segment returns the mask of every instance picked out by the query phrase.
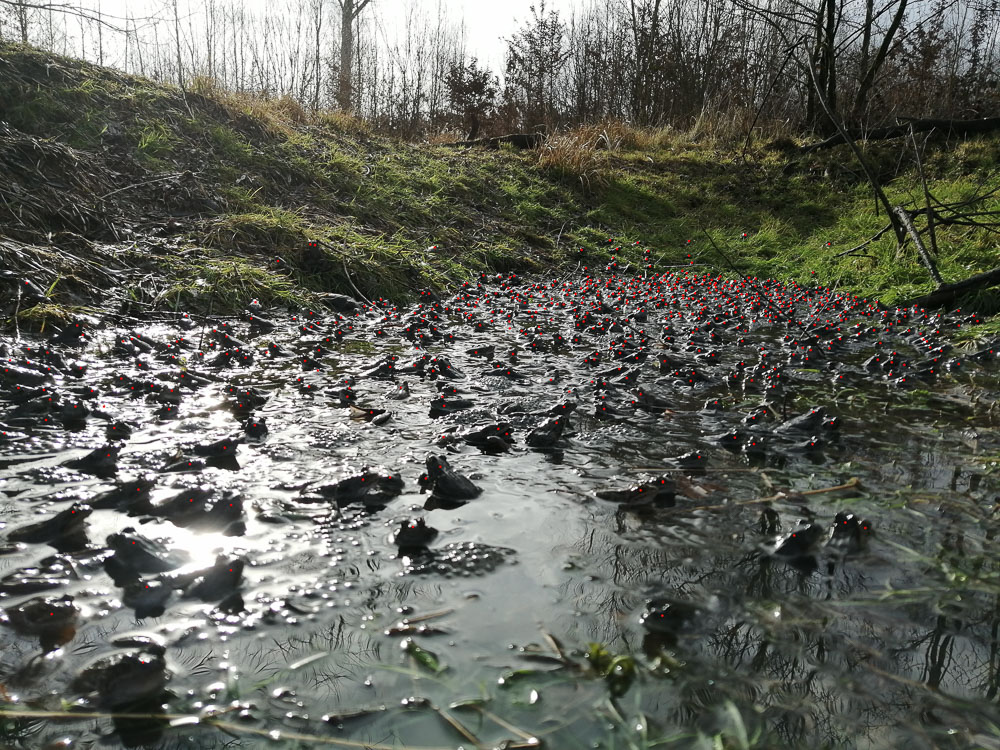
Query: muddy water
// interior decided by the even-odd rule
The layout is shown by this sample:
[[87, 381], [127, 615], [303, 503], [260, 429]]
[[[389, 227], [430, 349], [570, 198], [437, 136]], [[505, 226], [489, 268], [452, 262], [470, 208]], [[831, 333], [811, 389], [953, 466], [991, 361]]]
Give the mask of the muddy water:
[[[262, 333], [244, 319], [82, 320], [84, 339], [5, 341], [7, 365], [52, 367], [44, 386], [60, 405], [24, 407], [16, 370], [2, 384], [0, 605], [7, 613], [0, 667], [5, 706], [20, 711], [101, 710], [105, 719], [8, 719], [5, 742], [31, 748], [70, 735], [83, 744], [218, 747], [233, 739], [196, 718], [214, 716], [247, 748], [269, 742], [310, 745], [320, 738], [447, 747], [540, 742], [555, 749], [664, 740], [682, 747], [744, 730], [762, 746], [996, 746], [1000, 581], [997, 577], [997, 361], [987, 352], [968, 360], [966, 350], [937, 351], [971, 316], [887, 310], [823, 290], [683, 275], [647, 278], [576, 275], [561, 282], [492, 278], [404, 310], [381, 304], [348, 313], [254, 310], [277, 326]], [[161, 615], [139, 618], [107, 571], [106, 537], [130, 527], [189, 557], [183, 568], [140, 576], [174, 589]], [[166, 662], [167, 687], [132, 706], [73, 679], [95, 661], [134, 648], [138, 637], [156, 640]], [[17, 530], [142, 476], [156, 480], [149, 503], [97, 509], [85, 520], [86, 545], [10, 540]], [[193, 528], [155, 506], [197, 487], [244, 504], [240, 523]], [[316, 492], [366, 467], [403, 478], [403, 491], [382, 507], [336, 502]], [[11, 613], [36, 599], [66, 595], [80, 613], [44, 647], [45, 624], [16, 627]], [[236, 405], [244, 388], [255, 389], [269, 433], [238, 444], [234, 458], [199, 458], [193, 447], [240, 434], [248, 415]], [[429, 456], [441, 456], [483, 491], [462, 505], [420, 489]], [[245, 561], [242, 579], [201, 596], [174, 576], [208, 569], [220, 554]], [[636, 661], [635, 679], [604, 680], [583, 656], [592, 641]], [[506, 452], [485, 451], [454, 436], [496, 422], [509, 424], [515, 441]], [[651, 503], [606, 501], [596, 492], [627, 489], [659, 476], [675, 491]], [[551, 447], [528, 447], [525, 438], [566, 401], [577, 406]], [[122, 446], [112, 474], [101, 477], [65, 464], [105, 444]], [[822, 539], [800, 556], [773, 553], [802, 520], [823, 529]], [[416, 517], [439, 532], [425, 548], [397, 549], [392, 532]], [[845, 545], [824, 544], [839, 512], [874, 530]], [[188, 717], [177, 721], [112, 719], [107, 713], [140, 712]], [[649, 614], [664, 599], [683, 614], [658, 627]], [[471, 407], [431, 417], [431, 402], [470, 399]], [[131, 425], [131, 438], [105, 443], [112, 419]], [[798, 431], [791, 420], [819, 406], [823, 416]], [[129, 351], [137, 332], [150, 343], [148, 353]], [[184, 388], [182, 372], [203, 375], [205, 383]], [[65, 421], [77, 401], [92, 414]], [[188, 471], [163, 471], [179, 460], [196, 464]], [[493, 344], [491, 359], [469, 353]]]

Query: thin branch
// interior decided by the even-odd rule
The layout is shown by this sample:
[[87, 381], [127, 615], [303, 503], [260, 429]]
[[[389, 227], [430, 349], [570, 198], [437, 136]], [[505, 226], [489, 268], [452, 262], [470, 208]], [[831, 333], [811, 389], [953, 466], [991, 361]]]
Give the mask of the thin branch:
[[924, 264], [927, 268], [932, 278], [939, 287], [945, 284], [931, 256], [924, 245], [919, 233], [914, 227], [910, 213], [903, 206], [897, 206], [892, 209], [913, 240], [917, 248], [919, 254]]
[[[938, 249], [934, 221], [934, 212], [931, 208], [931, 195], [927, 186], [926, 176], [923, 167], [920, 155], [920, 149], [918, 149], [913, 129], [911, 124], [910, 135], [914, 150], [915, 158], [922, 187], [925, 199], [926, 212], [931, 249], [934, 256], [938, 255]], [[930, 131], [924, 141], [925, 145], [930, 135], [933, 131]]]
[[841, 257], [849, 255], [880, 239], [884, 234], [893, 228], [893, 224], [890, 222], [869, 239], [849, 250], [838, 253], [833, 257]]

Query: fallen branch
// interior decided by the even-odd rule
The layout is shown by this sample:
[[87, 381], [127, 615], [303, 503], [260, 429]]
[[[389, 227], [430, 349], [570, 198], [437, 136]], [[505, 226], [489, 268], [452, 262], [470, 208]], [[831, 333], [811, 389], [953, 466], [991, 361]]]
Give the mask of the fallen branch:
[[833, 257], [842, 257], [853, 253], [880, 239], [884, 234], [893, 229], [893, 225], [889, 223], [870, 238], [850, 250], [839, 252]]
[[912, 132], [926, 132], [936, 129], [950, 135], [965, 136], [992, 132], [1000, 130], [1000, 117], [969, 120], [924, 119], [899, 117], [900, 124], [865, 131], [852, 131], [848, 133], [837, 133], [818, 143], [802, 147], [799, 153], [806, 154], [835, 146], [845, 142], [847, 137], [868, 141], [888, 140], [908, 135]]
[[948, 284], [943, 284], [930, 293], [899, 303], [898, 307], [907, 308], [914, 306], [926, 308], [943, 306], [968, 293], [977, 289], [1000, 285], [1000, 268], [993, 269], [973, 276], [959, 282]]
[[893, 210], [903, 226], [914, 242], [922, 261], [927, 268], [932, 278], [939, 287], [945, 284], [940, 274], [932, 257], [924, 245], [919, 233], [913, 224], [910, 212], [901, 206], [895, 206]]

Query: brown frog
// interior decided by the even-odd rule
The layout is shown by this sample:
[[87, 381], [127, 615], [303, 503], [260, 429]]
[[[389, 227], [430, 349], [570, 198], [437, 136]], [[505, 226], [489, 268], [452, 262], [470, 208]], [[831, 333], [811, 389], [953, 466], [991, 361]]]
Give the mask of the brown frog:
[[75, 635], [77, 618], [80, 612], [69, 595], [58, 597], [35, 597], [19, 605], [7, 608], [5, 612], [8, 624], [20, 635], [38, 637], [43, 651], [47, 653], [70, 641]]
[[207, 602], [213, 601], [218, 602], [237, 592], [242, 580], [245, 560], [219, 555], [212, 567], [200, 572], [194, 582], [185, 589], [185, 595], [197, 598]]
[[85, 522], [92, 512], [91, 506], [78, 503], [74, 503], [68, 508], [47, 519], [12, 530], [6, 537], [11, 542], [48, 543], [61, 552], [83, 549], [86, 545]]
[[154, 644], [141, 649], [130, 649], [99, 658], [84, 669], [71, 683], [71, 687], [75, 692], [96, 697], [102, 705], [113, 708], [143, 703], [161, 695], [170, 677], [162, 647]]

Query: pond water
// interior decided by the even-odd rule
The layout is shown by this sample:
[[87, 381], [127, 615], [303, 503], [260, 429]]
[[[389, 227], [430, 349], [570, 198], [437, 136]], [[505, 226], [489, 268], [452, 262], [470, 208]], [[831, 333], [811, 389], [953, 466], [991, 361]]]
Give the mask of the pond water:
[[[345, 745], [371, 747], [713, 747], [1000, 747], [1000, 644], [998, 362], [988, 343], [950, 344], [974, 314], [891, 310], [824, 289], [683, 273], [635, 277], [609, 272], [554, 279], [489, 278], [403, 309], [382, 302], [336, 312], [255, 310], [236, 320], [160, 313], [140, 322], [109, 313], [47, 339], [5, 338], [0, 396], [0, 644], [0, 737], [12, 747], [232, 747]], [[438, 532], [400, 548], [418, 518]], [[129, 554], [146, 537], [155, 562]], [[482, 491], [463, 499], [459, 474]]]

